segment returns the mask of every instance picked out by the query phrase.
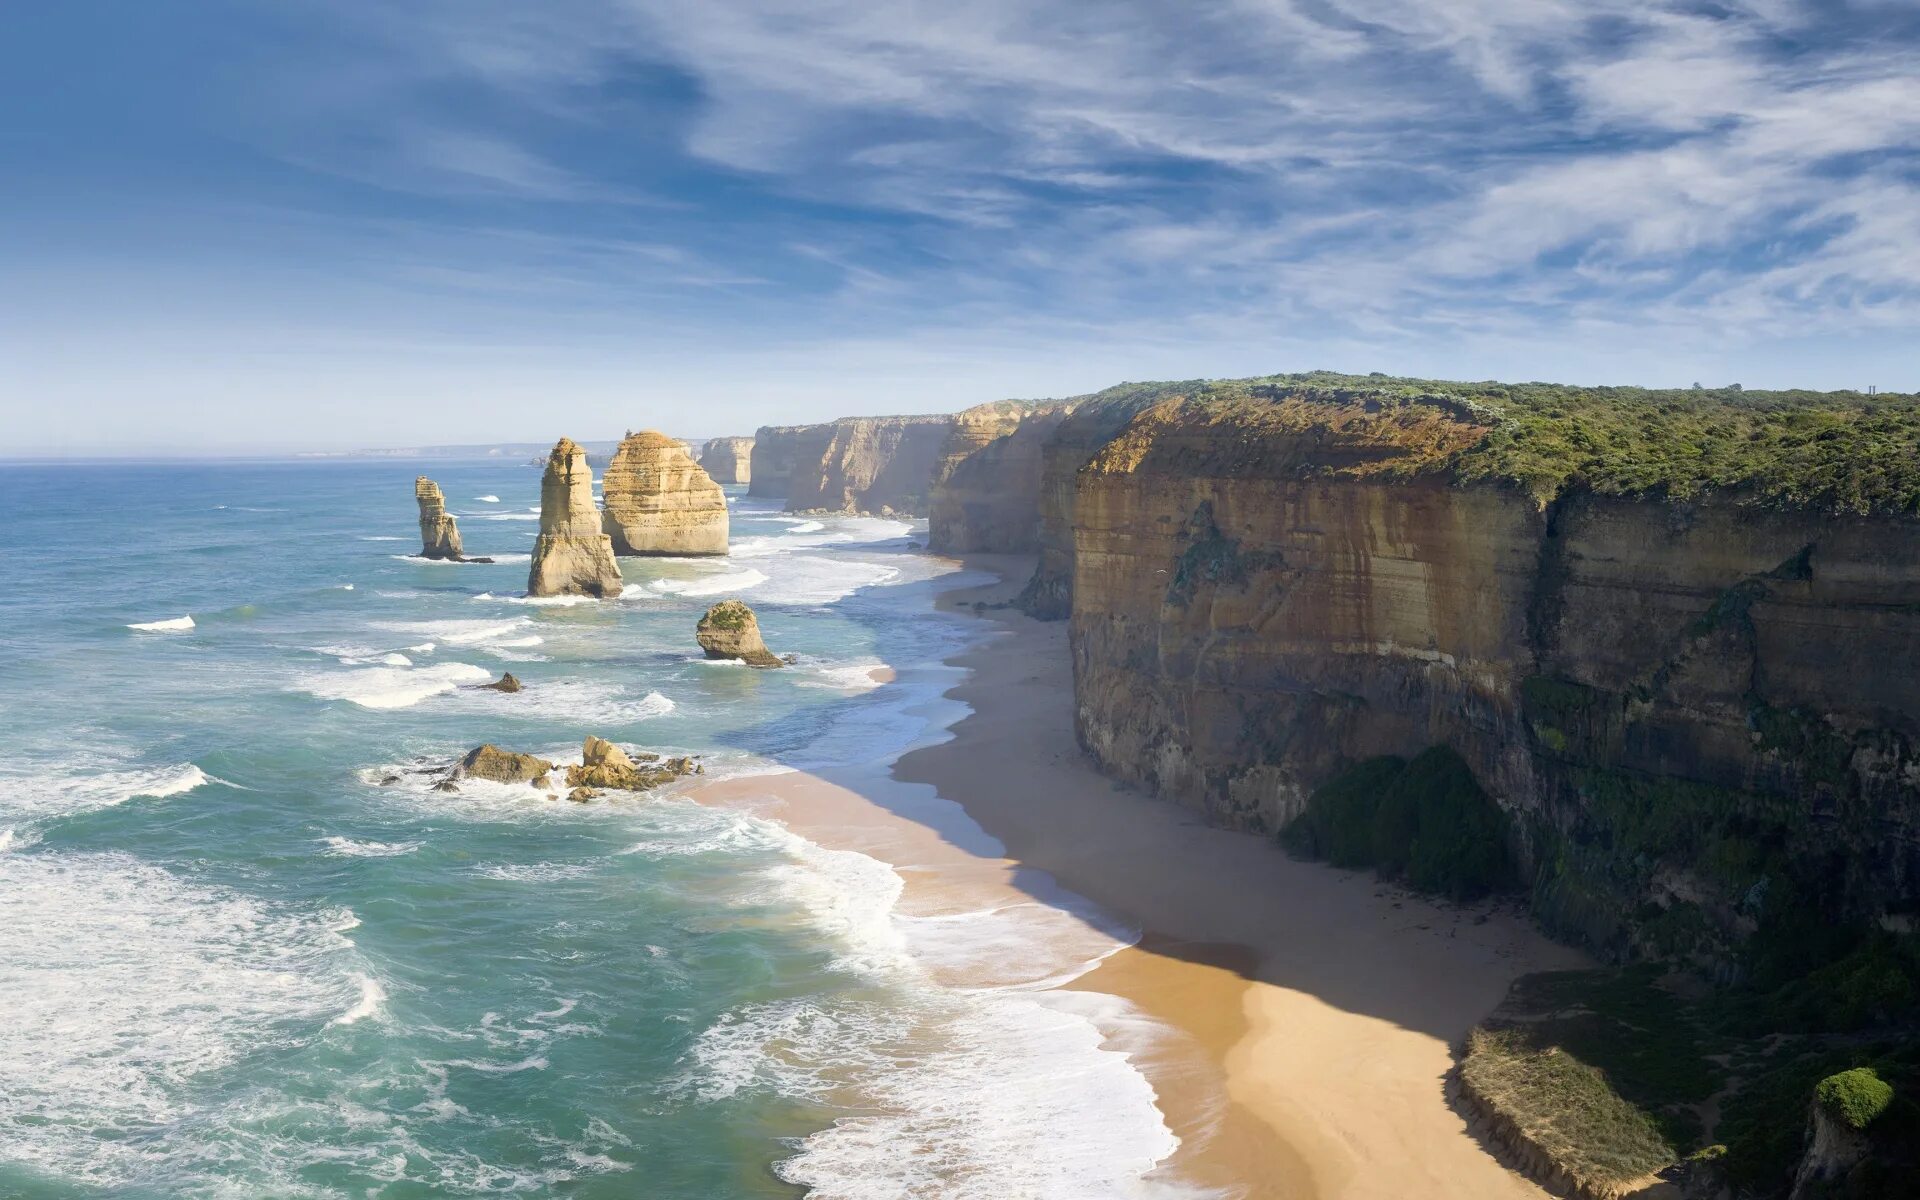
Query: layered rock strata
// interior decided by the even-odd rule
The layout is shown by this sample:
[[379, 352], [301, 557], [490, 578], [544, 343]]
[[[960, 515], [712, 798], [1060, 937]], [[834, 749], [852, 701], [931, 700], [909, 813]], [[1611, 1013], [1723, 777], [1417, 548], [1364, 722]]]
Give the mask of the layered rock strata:
[[437, 560], [464, 561], [464, 554], [456, 519], [446, 511], [443, 493], [437, 483], [425, 476], [418, 476], [416, 480], [415, 492], [422, 543], [420, 557]]
[[1705, 492], [1685, 502], [1566, 489], [1544, 503], [1524, 487], [1460, 481], [1454, 464], [1496, 429], [1489, 418], [1459, 406], [1271, 394], [1234, 403], [1170, 400], [1139, 410], [1073, 474], [1072, 500], [1053, 509], [1071, 523], [1071, 630], [1078, 736], [1102, 767], [1235, 828], [1277, 832], [1317, 786], [1360, 759], [1451, 745], [1510, 817], [1539, 918], [1551, 929], [1615, 958], [1662, 951], [1725, 967], [1774, 904], [1817, 904], [1837, 920], [1872, 920], [1912, 905], [1920, 886], [1920, 674], [1886, 668], [1920, 652], [1920, 522], [1908, 513], [1853, 515], [1757, 504], [1743, 492]]
[[728, 509], [723, 491], [690, 456], [684, 443], [654, 431], [643, 431], [626, 436], [608, 465], [603, 480], [603, 526], [616, 555], [662, 555], [685, 556], [725, 555], [728, 547]]
[[923, 515], [929, 510], [929, 496], [953, 418], [945, 415], [844, 418], [823, 424], [761, 428], [756, 432], [751, 453], [749, 495], [787, 498], [787, 510]]
[[934, 471], [930, 500], [928, 545], [935, 553], [1031, 553], [1038, 545], [1040, 498], [1046, 447], [1076, 406], [1072, 401], [1033, 403], [1005, 400], [968, 409], [954, 416]]
[[591, 475], [583, 448], [563, 436], [548, 457], [542, 482], [540, 525], [526, 591], [529, 596], [584, 595], [605, 599], [619, 596], [623, 584], [610, 539], [602, 530], [602, 517], [593, 500]]
[[751, 484], [751, 457], [755, 439], [751, 437], [724, 437], [708, 440], [700, 458], [700, 465], [715, 482], [724, 485]]
[[696, 639], [708, 659], [741, 660], [751, 667], [776, 668], [784, 666], [784, 661], [768, 651], [762, 639], [755, 614], [746, 604], [737, 600], [726, 600], [712, 606], [696, 626]]
[[821, 470], [827, 448], [833, 437], [833, 423], [761, 427], [756, 431], [750, 452], [748, 495], [775, 499], [788, 497], [794, 475], [798, 472], [804, 479], [816, 476]]

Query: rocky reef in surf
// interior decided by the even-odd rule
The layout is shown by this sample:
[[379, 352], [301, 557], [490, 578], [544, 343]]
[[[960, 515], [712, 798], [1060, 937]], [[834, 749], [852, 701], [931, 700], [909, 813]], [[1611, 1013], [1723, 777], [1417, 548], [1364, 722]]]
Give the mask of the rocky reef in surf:
[[764, 644], [755, 615], [750, 607], [738, 600], [731, 599], [714, 604], [703, 616], [696, 627], [696, 638], [707, 658], [721, 660], [742, 660], [749, 666], [763, 668], [777, 668], [785, 665], [784, 661], [770, 652]]
[[751, 484], [751, 456], [755, 439], [751, 437], [723, 437], [708, 440], [700, 457], [700, 465], [717, 484]]
[[464, 555], [461, 538], [455, 517], [446, 511], [443, 493], [437, 483], [425, 476], [417, 476], [415, 491], [422, 545], [420, 556], [428, 559], [461, 562], [490, 563], [491, 558], [469, 558]]
[[503, 672], [500, 679], [491, 683], [472, 685], [478, 690], [492, 690], [504, 693], [517, 693], [523, 690], [524, 686], [520, 680], [510, 672]]
[[604, 599], [618, 597], [623, 586], [611, 539], [602, 530], [602, 516], [594, 502], [591, 477], [584, 450], [571, 439], [562, 437], [547, 458], [542, 483], [539, 530], [528, 579], [528, 596], [583, 595]]
[[593, 799], [603, 790], [646, 791], [679, 778], [704, 773], [704, 767], [689, 756], [667, 757], [651, 752], [637, 751], [632, 755], [609, 741], [589, 734], [583, 743], [582, 762], [567, 769], [566, 776], [570, 799], [581, 801]]
[[630, 434], [621, 442], [603, 476], [603, 526], [616, 555], [662, 555], [685, 556], [726, 555], [730, 522], [724, 492], [692, 458], [685, 443], [649, 429]]
[[471, 750], [451, 768], [438, 786], [442, 790], [456, 790], [459, 780], [477, 779], [506, 784], [527, 784], [544, 791], [555, 790], [549, 775], [557, 765], [535, 755], [507, 750], [488, 742]]

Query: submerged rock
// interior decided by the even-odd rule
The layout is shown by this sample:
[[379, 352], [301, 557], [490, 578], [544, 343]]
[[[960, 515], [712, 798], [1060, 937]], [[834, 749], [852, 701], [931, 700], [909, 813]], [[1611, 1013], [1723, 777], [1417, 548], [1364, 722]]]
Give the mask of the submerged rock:
[[566, 782], [570, 789], [569, 798], [577, 800], [591, 799], [598, 794], [597, 789], [644, 791], [687, 775], [702, 773], [691, 758], [663, 759], [656, 755], [641, 753], [639, 762], [611, 742], [589, 734], [583, 745], [582, 763], [567, 769]]
[[568, 794], [568, 799], [573, 802], [582, 803], [598, 798], [601, 794], [598, 790], [585, 786], [573, 788]]
[[562, 437], [548, 457], [542, 484], [540, 527], [526, 589], [529, 596], [584, 595], [605, 599], [619, 596], [623, 584], [609, 537], [601, 529], [601, 515], [594, 503], [585, 451], [570, 439]]
[[744, 602], [729, 599], [712, 606], [699, 622], [696, 631], [696, 639], [709, 659], [740, 659], [752, 667], [773, 668], [785, 665], [782, 660], [769, 652], [764, 643], [753, 611]]
[[477, 690], [494, 690], [505, 693], [516, 693], [523, 690], [524, 685], [511, 672], [503, 672], [502, 676], [498, 681], [481, 685], [474, 685]]
[[722, 555], [727, 554], [729, 521], [724, 492], [689, 455], [686, 444], [651, 430], [629, 434], [622, 442], [605, 471], [603, 527], [618, 555]]
[[534, 755], [506, 750], [491, 744], [484, 744], [472, 750], [459, 761], [444, 782], [465, 778], [478, 778], [506, 784], [526, 783], [537, 785], [555, 768], [554, 764]]

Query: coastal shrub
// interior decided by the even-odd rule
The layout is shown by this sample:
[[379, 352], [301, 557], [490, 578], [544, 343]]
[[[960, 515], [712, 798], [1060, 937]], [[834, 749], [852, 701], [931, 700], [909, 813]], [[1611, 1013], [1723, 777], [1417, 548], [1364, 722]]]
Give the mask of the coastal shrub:
[[1823, 1078], [1815, 1088], [1815, 1099], [1831, 1114], [1855, 1130], [1864, 1130], [1883, 1114], [1893, 1101], [1894, 1090], [1871, 1067], [1857, 1067]]
[[1606, 1073], [1559, 1046], [1542, 1042], [1531, 1028], [1513, 1026], [1472, 1030], [1459, 1072], [1468, 1094], [1516, 1128], [1574, 1180], [1590, 1192], [1609, 1193], [1618, 1185], [1640, 1179], [1673, 1163], [1678, 1156], [1651, 1116], [1616, 1092]]
[[1433, 430], [1412, 414], [1435, 411], [1473, 432], [1469, 443], [1437, 464], [1455, 479], [1494, 483], [1522, 490], [1543, 505], [1570, 491], [1690, 499], [1711, 491], [1735, 492], [1753, 503], [1845, 513], [1920, 512], [1920, 398], [1884, 393], [1590, 387], [1543, 383], [1460, 382], [1318, 372], [1179, 384], [1126, 385], [1142, 398], [1178, 394], [1224, 412], [1240, 405], [1257, 416], [1261, 405], [1310, 403], [1406, 414], [1377, 425], [1384, 435], [1433, 441]]
[[1304, 813], [1291, 824], [1285, 836], [1290, 846], [1343, 867], [1372, 866], [1386, 877], [1403, 879], [1415, 888], [1465, 901], [1512, 885], [1514, 873], [1508, 847], [1508, 817], [1480, 787], [1466, 763], [1448, 747], [1433, 747], [1408, 761], [1389, 756], [1360, 762], [1315, 792]]

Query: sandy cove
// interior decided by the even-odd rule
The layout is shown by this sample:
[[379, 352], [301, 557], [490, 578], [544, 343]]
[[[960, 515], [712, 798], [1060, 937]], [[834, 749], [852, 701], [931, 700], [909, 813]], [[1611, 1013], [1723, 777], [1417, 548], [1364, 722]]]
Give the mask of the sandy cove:
[[[1139, 1060], [1182, 1147], [1155, 1177], [1224, 1195], [1283, 1200], [1499, 1200], [1547, 1195], [1493, 1160], [1448, 1103], [1443, 1083], [1454, 1043], [1493, 1008], [1518, 974], [1590, 965], [1582, 954], [1544, 939], [1512, 906], [1437, 904], [1378, 883], [1371, 875], [1291, 860], [1267, 839], [1207, 827], [1192, 813], [1097, 774], [1075, 743], [1066, 623], [1040, 623], [1009, 609], [988, 609], [995, 630], [952, 662], [966, 672], [946, 696], [971, 710], [953, 726], [951, 740], [908, 753], [891, 770], [745, 778], [702, 787], [703, 801], [751, 806], [826, 846], [860, 850], [898, 867], [906, 885], [899, 908], [910, 915], [1049, 901], [1054, 882], [1144, 932], [1138, 945], [1113, 954], [1069, 986], [1119, 995], [1177, 1032]], [[1030, 571], [1030, 559], [992, 557], [966, 564], [1001, 576], [994, 585], [945, 592], [939, 606], [956, 612], [1009, 599]], [[1023, 965], [972, 964], [954, 983], [1001, 983], [1023, 978]], [[1061, 921], [1066, 957], [1076, 921]]]

